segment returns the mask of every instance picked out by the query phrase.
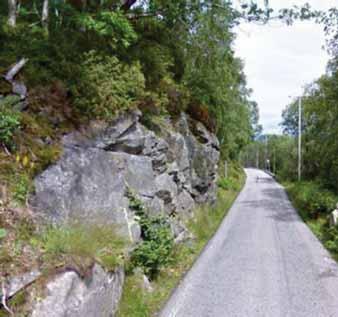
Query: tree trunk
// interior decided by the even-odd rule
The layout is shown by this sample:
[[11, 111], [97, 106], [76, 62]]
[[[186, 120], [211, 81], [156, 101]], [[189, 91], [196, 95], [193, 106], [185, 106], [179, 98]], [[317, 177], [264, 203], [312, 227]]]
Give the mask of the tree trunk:
[[15, 27], [16, 25], [16, 12], [17, 0], [8, 0], [8, 23], [11, 27]]
[[41, 21], [44, 28], [48, 28], [49, 11], [49, 0], [45, 0], [43, 1], [42, 16]]

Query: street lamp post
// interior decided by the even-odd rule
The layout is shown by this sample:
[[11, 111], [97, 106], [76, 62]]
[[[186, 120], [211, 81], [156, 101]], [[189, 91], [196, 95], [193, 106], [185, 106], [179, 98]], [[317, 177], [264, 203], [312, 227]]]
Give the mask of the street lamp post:
[[299, 97], [298, 110], [299, 115], [298, 126], [298, 181], [301, 181], [302, 163], [302, 155], [301, 151], [302, 141], [302, 103], [302, 99], [303, 98]]

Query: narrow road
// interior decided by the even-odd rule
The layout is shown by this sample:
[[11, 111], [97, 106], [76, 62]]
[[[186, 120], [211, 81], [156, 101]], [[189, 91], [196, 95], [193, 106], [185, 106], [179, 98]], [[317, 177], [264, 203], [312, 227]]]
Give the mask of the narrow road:
[[[338, 316], [338, 266], [299, 217], [288, 199], [284, 189], [269, 176], [261, 171], [248, 168], [246, 185], [217, 232], [193, 267], [178, 287], [161, 313], [160, 317], [257, 317], [284, 317], [288, 316], [303, 317], [323, 317]], [[256, 182], [257, 175], [261, 179]]]

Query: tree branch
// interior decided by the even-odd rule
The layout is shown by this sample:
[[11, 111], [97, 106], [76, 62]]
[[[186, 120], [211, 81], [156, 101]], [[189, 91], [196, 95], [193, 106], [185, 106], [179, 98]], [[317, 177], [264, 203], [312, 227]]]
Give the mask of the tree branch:
[[19, 62], [14, 65], [7, 73], [5, 76], [5, 78], [7, 81], [12, 82], [14, 78], [24, 66], [28, 61], [28, 59], [24, 58], [22, 58]]

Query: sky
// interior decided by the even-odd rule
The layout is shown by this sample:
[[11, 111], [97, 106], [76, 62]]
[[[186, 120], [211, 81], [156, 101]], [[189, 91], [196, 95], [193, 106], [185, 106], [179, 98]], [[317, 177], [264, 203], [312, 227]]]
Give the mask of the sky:
[[[324, 74], [329, 57], [324, 48], [325, 38], [323, 27], [312, 22], [306, 22], [299, 22], [292, 26], [286, 26], [279, 22], [271, 22], [267, 25], [247, 24], [242, 24], [236, 29], [237, 37], [235, 44], [236, 55], [244, 61], [244, 71], [246, 75], [249, 88], [253, 89], [252, 99], [258, 103], [260, 111], [260, 122], [263, 126], [264, 133], [281, 133], [280, 123], [282, 119], [281, 114], [286, 105], [302, 93], [305, 85], [310, 83]], [[306, 1], [294, 0], [270, 0], [271, 6], [275, 8], [288, 7], [294, 5], [301, 5], [307, 2], [317, 9], [326, 9], [338, 5], [338, 0], [310, 0]]]

